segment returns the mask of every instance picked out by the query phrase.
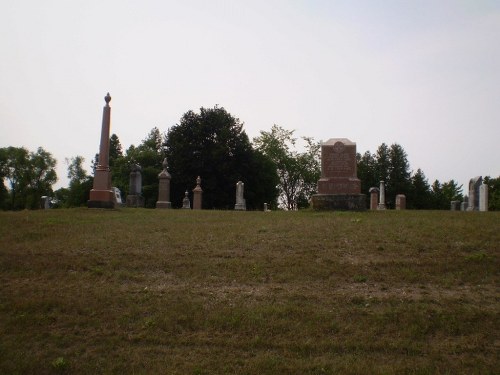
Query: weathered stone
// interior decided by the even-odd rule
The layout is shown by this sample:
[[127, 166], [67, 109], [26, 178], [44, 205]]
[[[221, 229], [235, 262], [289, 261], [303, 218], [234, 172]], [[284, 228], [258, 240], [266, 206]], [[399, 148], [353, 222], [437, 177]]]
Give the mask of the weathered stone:
[[468, 196], [466, 196], [468, 195], [464, 196], [464, 201], [462, 202], [460, 207], [461, 211], [466, 211], [468, 208]]
[[103, 115], [101, 131], [100, 149], [99, 151], [98, 164], [95, 170], [93, 184], [93, 188], [90, 192], [89, 200], [86, 205], [90, 208], [115, 208], [115, 200], [114, 193], [111, 188], [111, 174], [109, 166], [109, 144], [110, 122], [110, 114], [111, 110], [109, 104], [111, 97], [108, 92], [105, 98], [106, 104], [103, 109]]
[[370, 197], [370, 210], [376, 210], [378, 205], [378, 197], [379, 189], [376, 187], [372, 187], [369, 189]]
[[201, 179], [199, 175], [196, 180], [197, 185], [193, 190], [193, 209], [196, 210], [201, 210], [202, 208], [202, 195], [203, 191], [200, 185], [201, 183]]
[[129, 193], [126, 199], [126, 207], [144, 207], [144, 198], [142, 195], [142, 181], [141, 168], [138, 164], [134, 164], [131, 169], [129, 177]]
[[470, 211], [478, 211], [479, 209], [479, 189], [482, 184], [482, 176], [480, 176], [470, 179], [469, 184], [469, 195], [468, 206], [467, 210]]
[[459, 211], [461, 208], [461, 202], [459, 201], [451, 201], [450, 204], [450, 210], [453, 211]]
[[397, 194], [395, 200], [396, 210], [405, 210], [406, 208], [406, 196], [403, 194]]
[[361, 194], [361, 182], [357, 177], [356, 150], [356, 144], [345, 138], [337, 138], [331, 139], [321, 145], [321, 177], [318, 183], [318, 194], [312, 196], [312, 204], [314, 209], [323, 210], [366, 210], [365, 194]]
[[238, 181], [236, 185], [236, 199], [235, 210], [246, 210], [246, 201], [244, 198], [244, 184], [242, 181]]
[[163, 168], [162, 172], [160, 172], [158, 176], [159, 180], [159, 191], [158, 200], [156, 203], [156, 208], [161, 209], [171, 209], [170, 194], [170, 184], [171, 176], [168, 171], [168, 165], [167, 158], [165, 158], [162, 164]]
[[183, 200], [183, 204], [182, 208], [185, 209], [191, 209], [191, 207], [190, 200], [188, 195], [189, 195], [188, 191], [186, 189], [185, 194], [185, 196]]
[[386, 209], [385, 198], [385, 183], [384, 181], [380, 181], [380, 188], [379, 203], [377, 209], [380, 210], [384, 210]]
[[488, 185], [483, 181], [479, 189], [479, 211], [488, 211]]

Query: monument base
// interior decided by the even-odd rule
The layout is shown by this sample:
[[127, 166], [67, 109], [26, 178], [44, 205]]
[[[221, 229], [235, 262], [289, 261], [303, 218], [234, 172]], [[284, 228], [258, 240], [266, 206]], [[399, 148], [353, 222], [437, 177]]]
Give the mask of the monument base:
[[127, 195], [126, 202], [126, 206], [129, 207], [136, 207], [134, 208], [144, 207], [145, 203], [144, 201], [144, 197], [143, 197], [139, 195]]
[[241, 211], [246, 211], [246, 204], [235, 204], [234, 210]]
[[318, 210], [343, 211], [366, 211], [366, 194], [318, 194], [312, 196], [312, 205], [313, 209]]
[[90, 208], [97, 208], [114, 209], [115, 207], [115, 202], [111, 201], [98, 201], [88, 200], [87, 203], [87, 207]]
[[96, 190], [92, 189], [90, 192], [90, 198], [87, 202], [87, 208], [115, 208], [116, 203], [115, 199], [115, 195], [113, 191], [109, 190]]
[[156, 208], [159, 209], [168, 209], [172, 208], [171, 206], [171, 202], [163, 201], [157, 201], [156, 204]]

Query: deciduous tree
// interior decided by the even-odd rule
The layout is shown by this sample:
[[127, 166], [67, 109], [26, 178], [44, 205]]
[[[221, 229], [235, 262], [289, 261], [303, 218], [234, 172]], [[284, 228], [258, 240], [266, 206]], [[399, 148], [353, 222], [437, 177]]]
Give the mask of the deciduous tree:
[[301, 153], [294, 150], [297, 139], [293, 136], [294, 130], [287, 130], [277, 125], [273, 125], [270, 132], [261, 131], [259, 137], [254, 138], [254, 143], [257, 149], [272, 160], [279, 178], [279, 186], [278, 184], [280, 205], [285, 209], [292, 210], [308, 206], [310, 197], [316, 192], [317, 181], [319, 180], [321, 172], [320, 163], [320, 145], [311, 138], [302, 138], [306, 141], [305, 152]]

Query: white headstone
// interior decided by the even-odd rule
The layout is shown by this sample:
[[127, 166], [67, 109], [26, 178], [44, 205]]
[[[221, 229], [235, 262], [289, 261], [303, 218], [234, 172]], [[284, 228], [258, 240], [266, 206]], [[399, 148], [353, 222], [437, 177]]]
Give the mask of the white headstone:
[[384, 210], [386, 209], [385, 198], [385, 183], [384, 181], [380, 181], [380, 188], [378, 210]]
[[488, 186], [483, 180], [483, 182], [480, 186], [479, 191], [479, 211], [488, 211]]

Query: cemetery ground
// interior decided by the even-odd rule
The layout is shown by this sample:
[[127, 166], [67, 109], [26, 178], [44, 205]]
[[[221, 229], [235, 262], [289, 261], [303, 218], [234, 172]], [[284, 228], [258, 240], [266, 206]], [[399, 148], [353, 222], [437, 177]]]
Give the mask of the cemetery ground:
[[499, 294], [500, 212], [403, 211], [333, 212], [253, 212], [122, 209], [110, 210], [75, 209], [13, 212], [0, 212], [0, 374], [333, 374], [494, 374], [500, 367], [500, 305]]

